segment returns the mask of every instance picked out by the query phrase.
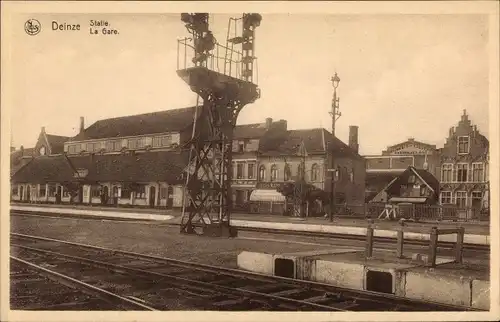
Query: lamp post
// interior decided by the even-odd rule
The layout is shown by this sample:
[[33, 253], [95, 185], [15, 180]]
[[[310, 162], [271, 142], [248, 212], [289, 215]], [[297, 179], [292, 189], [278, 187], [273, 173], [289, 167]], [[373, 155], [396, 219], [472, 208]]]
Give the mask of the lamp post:
[[[341, 115], [339, 108], [339, 98], [337, 98], [337, 88], [339, 84], [340, 80], [336, 72], [335, 74], [331, 79], [334, 90], [331, 109], [330, 114], [332, 118], [332, 143], [335, 138], [335, 126], [336, 122]], [[329, 216], [330, 222], [333, 222], [333, 219], [335, 211], [335, 181], [337, 173], [334, 160], [333, 146], [329, 146], [329, 151], [331, 155], [331, 167], [330, 172], [332, 173], [331, 180], [331, 193], [330, 212]]]

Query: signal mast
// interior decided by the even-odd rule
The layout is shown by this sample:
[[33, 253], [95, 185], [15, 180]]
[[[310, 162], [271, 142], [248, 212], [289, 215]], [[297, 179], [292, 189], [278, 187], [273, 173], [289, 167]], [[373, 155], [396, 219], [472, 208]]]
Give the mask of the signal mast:
[[[220, 45], [209, 28], [209, 13], [182, 13], [181, 18], [192, 37], [179, 40], [178, 45], [177, 73], [199, 97], [203, 104], [197, 104], [194, 112], [192, 136], [188, 143], [190, 153], [185, 190], [186, 202], [184, 202], [180, 233], [216, 236], [236, 236], [236, 229], [229, 224], [232, 207], [232, 194], [231, 190], [233, 133], [239, 113], [245, 105], [252, 103], [260, 97], [260, 91], [254, 80], [256, 73], [254, 66], [256, 58], [254, 54], [255, 29], [259, 26], [262, 18], [260, 14], [254, 13], [244, 14], [239, 18], [230, 18], [226, 41], [226, 45]], [[236, 33], [240, 24], [241, 35]], [[241, 46], [240, 50], [234, 47]], [[182, 57], [183, 63], [179, 63]]]

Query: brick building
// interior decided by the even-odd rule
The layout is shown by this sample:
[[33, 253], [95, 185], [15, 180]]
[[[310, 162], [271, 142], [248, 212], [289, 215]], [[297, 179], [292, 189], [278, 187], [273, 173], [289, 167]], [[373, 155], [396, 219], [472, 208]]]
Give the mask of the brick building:
[[460, 208], [470, 207], [478, 209], [489, 207], [489, 142], [487, 138], [481, 134], [475, 125], [473, 127], [465, 109], [456, 127], [450, 128], [449, 133], [443, 148], [441, 150], [440, 163], [440, 175], [441, 189], [440, 202], [444, 205], [456, 205]]
[[[80, 119], [79, 133], [72, 138], [49, 135], [42, 129], [33, 153], [12, 177], [12, 200], [40, 202], [72, 202], [87, 204], [101, 204], [158, 207], [181, 207], [184, 199], [184, 173], [188, 160], [188, 152], [184, 147], [191, 138], [194, 107], [100, 120], [85, 129], [84, 118]], [[235, 128], [233, 146], [233, 175], [232, 192], [236, 209], [244, 207], [258, 189], [277, 194], [273, 184], [285, 181], [284, 165], [277, 160], [287, 160], [291, 171], [297, 171], [298, 161], [293, 148], [303, 140], [310, 156], [306, 164], [307, 179], [322, 190], [328, 185], [325, 176], [326, 151], [329, 146], [333, 149], [341, 175], [337, 191], [341, 202], [358, 203], [364, 198], [364, 161], [357, 153], [323, 129], [301, 130], [288, 130], [286, 120], [274, 121], [269, 118], [263, 123], [239, 125]]]

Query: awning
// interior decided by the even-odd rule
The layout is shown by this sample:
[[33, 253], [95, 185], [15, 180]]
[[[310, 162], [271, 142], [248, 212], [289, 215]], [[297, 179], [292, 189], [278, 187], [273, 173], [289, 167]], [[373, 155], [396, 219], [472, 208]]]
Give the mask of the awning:
[[284, 202], [285, 198], [282, 194], [275, 190], [267, 189], [257, 189], [252, 192], [250, 196], [250, 201], [256, 201], [275, 202]]
[[413, 197], [415, 198], [407, 197], [393, 197], [391, 198], [390, 198], [389, 202], [394, 203], [425, 203], [427, 200], [427, 198], [423, 197]]

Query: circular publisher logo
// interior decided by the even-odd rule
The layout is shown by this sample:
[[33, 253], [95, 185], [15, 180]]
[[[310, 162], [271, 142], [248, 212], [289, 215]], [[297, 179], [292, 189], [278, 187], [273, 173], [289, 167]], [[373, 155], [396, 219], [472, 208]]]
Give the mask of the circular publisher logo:
[[27, 20], [24, 26], [25, 32], [29, 35], [33, 36], [38, 34], [41, 30], [41, 25], [39, 21], [35, 19], [30, 19], [28, 20]]

